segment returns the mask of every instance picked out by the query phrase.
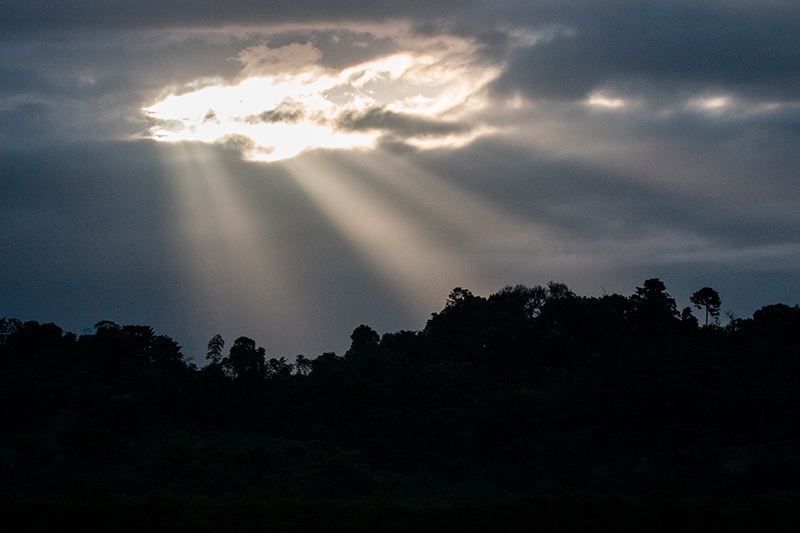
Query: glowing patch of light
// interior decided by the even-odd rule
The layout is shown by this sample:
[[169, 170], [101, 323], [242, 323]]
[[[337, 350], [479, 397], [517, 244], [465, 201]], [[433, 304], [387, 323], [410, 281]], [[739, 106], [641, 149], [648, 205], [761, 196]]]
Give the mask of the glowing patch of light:
[[464, 147], [479, 137], [494, 133], [499, 129], [492, 127], [485, 126], [474, 130], [465, 134], [456, 134], [438, 137], [420, 137], [407, 139], [406, 143], [417, 148], [422, 150], [435, 149], [456, 149]]
[[800, 107], [799, 103], [778, 102], [766, 100], [747, 99], [730, 96], [715, 96], [713, 97], [701, 97], [688, 100], [684, 105], [685, 109], [717, 117], [723, 117], [727, 119], [743, 119], [752, 117], [769, 115], [776, 116], [796, 112]]
[[618, 98], [614, 98], [601, 94], [594, 94], [589, 96], [588, 103], [589, 105], [608, 109], [616, 109], [624, 107], [626, 104], [625, 100]]
[[723, 96], [719, 96], [698, 101], [698, 106], [707, 109], [718, 109], [726, 107], [730, 104], [732, 98]]
[[[451, 121], [483, 108], [487, 103], [479, 90], [500, 73], [496, 67], [478, 66], [462, 58], [449, 60], [440, 55], [400, 53], [335, 72], [313, 64], [299, 66], [295, 64], [280, 73], [280, 65], [270, 65], [269, 74], [259, 73], [233, 84], [203, 82], [176, 90], [145, 111], [155, 125], [149, 131], [150, 136], [164, 142], [196, 141], [228, 144], [240, 150], [248, 159], [270, 161], [290, 158], [309, 148], [373, 148], [381, 136], [393, 133], [390, 127], [368, 125], [355, 129], [341, 126], [342, 113], [357, 113], [376, 108], [388, 112], [435, 121]], [[430, 134], [405, 132], [403, 137], [419, 148], [463, 145], [476, 137], [474, 130], [448, 134], [437, 144]]]
[[685, 104], [688, 109], [692, 109], [702, 113], [713, 114], [718, 114], [727, 113], [735, 107], [736, 102], [731, 96], [714, 96], [712, 97], [700, 97], [691, 99]]

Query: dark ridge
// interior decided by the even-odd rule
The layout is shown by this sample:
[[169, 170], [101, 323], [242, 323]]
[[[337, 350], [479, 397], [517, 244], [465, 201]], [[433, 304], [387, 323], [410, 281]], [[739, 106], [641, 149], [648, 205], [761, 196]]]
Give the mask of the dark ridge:
[[201, 368], [188, 363], [175, 341], [146, 327], [99, 322], [91, 334], [77, 336], [51, 324], [0, 319], [0, 500], [4, 516], [43, 528], [79, 524], [118, 528], [154, 527], [312, 529], [328, 528], [371, 529], [518, 527], [683, 527], [689, 524], [739, 524], [743, 527], [785, 527], [800, 517], [800, 307], [775, 304], [719, 327], [720, 295], [706, 286], [690, 297], [703, 320], [698, 321], [690, 308], [679, 311], [660, 279], [648, 279], [630, 296], [579, 297], [563, 284], [508, 287], [486, 298], [457, 287], [442, 310], [432, 315], [423, 330], [379, 334], [367, 325], [357, 326], [346, 354], [299, 355], [294, 362], [268, 357], [252, 338], [240, 337], [229, 345], [217, 334], [209, 342], [207, 364]]

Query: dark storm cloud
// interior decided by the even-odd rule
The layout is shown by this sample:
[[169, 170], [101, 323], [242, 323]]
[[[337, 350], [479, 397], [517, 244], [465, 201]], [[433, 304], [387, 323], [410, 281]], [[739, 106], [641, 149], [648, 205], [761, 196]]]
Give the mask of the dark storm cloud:
[[4, 68], [0, 67], [0, 95], [12, 94], [29, 91], [37, 91], [41, 90], [43, 86], [49, 85], [49, 83], [36, 73], [26, 69], [13, 67], [9, 68]]
[[33, 140], [36, 132], [42, 139], [54, 137], [77, 139], [117, 138], [134, 134], [147, 128], [148, 124], [141, 112], [142, 106], [152, 103], [168, 87], [179, 88], [201, 79], [231, 78], [241, 70], [241, 65], [231, 59], [248, 43], [230, 37], [212, 42], [203, 38], [192, 37], [150, 36], [145, 40], [122, 35], [81, 35], [72, 40], [48, 34], [34, 37], [23, 43], [11, 43], [9, 35], [0, 35], [0, 111], [10, 116], [9, 120], [0, 122], [0, 137], [12, 139], [18, 136], [17, 124], [25, 124], [25, 112], [32, 111], [29, 122], [37, 124], [35, 129], [25, 128], [26, 138]]
[[76, 73], [65, 76], [61, 73], [48, 72], [37, 65], [27, 65], [23, 68], [14, 65], [7, 68], [0, 67], [0, 97], [16, 95], [26, 95], [30, 97], [85, 99], [110, 93], [122, 91], [131, 84], [132, 80], [120, 73], [95, 77], [82, 77]]
[[493, 87], [501, 93], [520, 91], [531, 98], [580, 99], [596, 88], [625, 88], [626, 84], [640, 82], [655, 84], [664, 92], [685, 88], [690, 91], [720, 89], [770, 98], [800, 98], [800, 4], [750, 4], [698, 2], [659, 2], [590, 3], [581, 8], [570, 2], [564, 10], [547, 13], [549, 20], [558, 29], [553, 36], [513, 52], [508, 67]]
[[348, 111], [344, 112], [338, 117], [337, 126], [346, 131], [363, 131], [380, 130], [404, 138], [413, 137], [444, 136], [456, 133], [464, 133], [470, 131], [471, 127], [467, 124], [463, 123], [439, 121], [431, 119], [422, 118], [407, 114], [394, 112], [381, 108], [372, 108], [364, 112], [358, 112]]
[[0, 111], [0, 145], [13, 145], [32, 140], [52, 138], [53, 125], [51, 121], [51, 108], [43, 103], [22, 103], [10, 109]]
[[356, 20], [383, 20], [396, 17], [436, 18], [460, 12], [477, 3], [471, 0], [398, 0], [391, 2], [376, 2], [372, 0], [271, 2], [256, 0], [230, 0], [222, 3], [217, 0], [138, 0], [134, 2], [126, 0], [6, 0], [0, 13], [0, 33], [46, 32], [61, 31], [152, 29], [176, 27], [218, 27], [232, 24], [243, 25], [273, 24], [282, 22]]

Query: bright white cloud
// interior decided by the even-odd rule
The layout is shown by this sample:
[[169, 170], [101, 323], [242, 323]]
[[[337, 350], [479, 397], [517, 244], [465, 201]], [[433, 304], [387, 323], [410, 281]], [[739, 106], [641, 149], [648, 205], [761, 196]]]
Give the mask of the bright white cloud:
[[273, 50], [261, 44], [242, 51], [237, 59], [244, 64], [237, 83], [197, 83], [197, 90], [192, 86], [171, 91], [164, 99], [144, 110], [156, 124], [148, 133], [157, 140], [172, 142], [183, 141], [221, 142], [237, 147], [250, 159], [268, 161], [290, 158], [306, 150], [316, 148], [367, 148], [375, 146], [381, 136], [394, 134], [390, 123], [359, 123], [358, 127], [343, 127], [342, 117], [377, 109], [391, 113], [394, 118], [420, 119], [417, 132], [404, 128], [404, 140], [422, 149], [462, 145], [491, 130], [484, 127], [462, 127], [443, 132], [440, 127], [433, 135], [429, 126], [440, 124], [447, 125], [467, 118], [487, 105], [488, 101], [481, 90], [499, 74], [499, 67], [476, 64], [468, 52], [466, 43], [456, 43], [426, 51], [401, 52], [338, 71], [318, 65], [320, 53], [310, 42], [304, 45], [295, 43]]

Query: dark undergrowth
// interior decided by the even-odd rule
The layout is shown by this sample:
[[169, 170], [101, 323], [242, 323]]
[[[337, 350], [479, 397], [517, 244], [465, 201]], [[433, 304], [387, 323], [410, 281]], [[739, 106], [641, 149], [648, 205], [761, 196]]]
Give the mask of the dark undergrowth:
[[661, 492], [640, 496], [614, 494], [565, 492], [481, 500], [438, 500], [396, 501], [365, 499], [327, 499], [299, 500], [262, 497], [255, 495], [226, 495], [217, 497], [157, 494], [134, 497], [128, 496], [81, 498], [69, 497], [5, 497], [0, 502], [2, 521], [18, 528], [59, 530], [65, 528], [124, 530], [242, 530], [265, 531], [372, 530], [427, 530], [443, 529], [478, 530], [515, 529], [648, 530], [794, 530], [800, 522], [800, 496], [796, 493], [777, 493], [741, 499], [729, 498], [689, 497]]
[[94, 333], [78, 337], [52, 324], [0, 319], [0, 519], [16, 529], [243, 530], [273, 531], [466, 529], [797, 530], [800, 525], [800, 307], [775, 303], [721, 327], [716, 322], [721, 302], [713, 289], [703, 288], [691, 297], [707, 324], [700, 325], [690, 308], [679, 311], [660, 279], [649, 279], [632, 296], [608, 295], [598, 298], [578, 297], [562, 284], [509, 287], [484, 299], [458, 287], [422, 330], [380, 334], [363, 324], [354, 329], [346, 354], [325, 353], [313, 358], [271, 359], [251, 338], [239, 337], [226, 352], [221, 336], [211, 337], [206, 365], [199, 368], [186, 359], [177, 342], [146, 327], [99, 322]]

